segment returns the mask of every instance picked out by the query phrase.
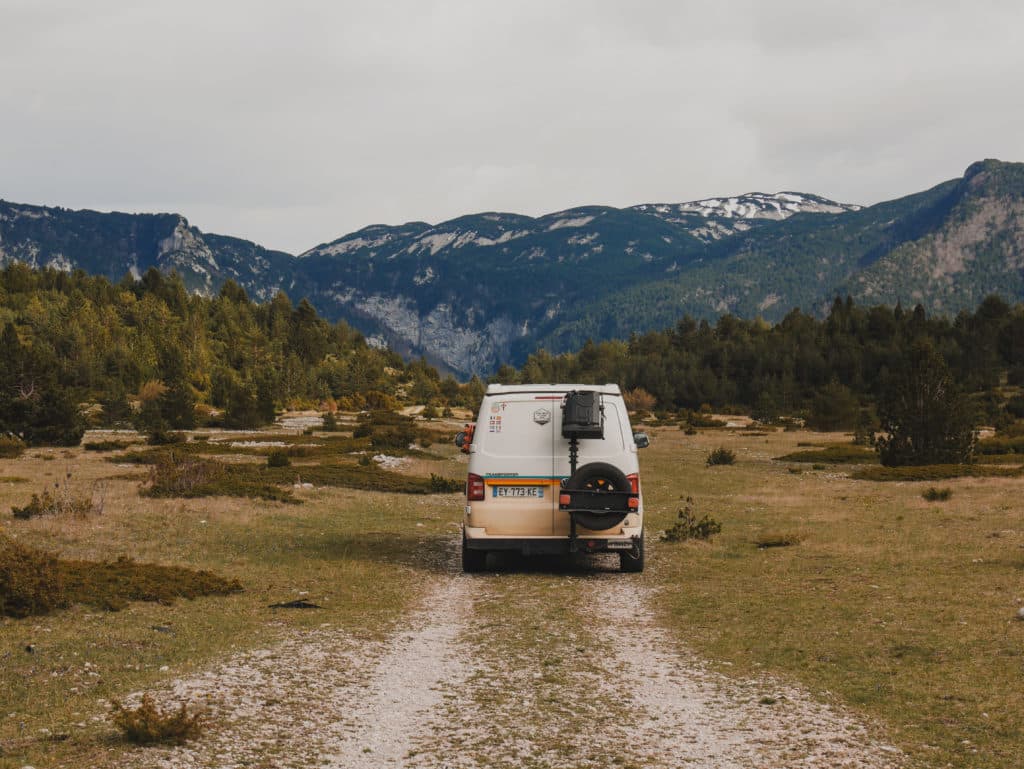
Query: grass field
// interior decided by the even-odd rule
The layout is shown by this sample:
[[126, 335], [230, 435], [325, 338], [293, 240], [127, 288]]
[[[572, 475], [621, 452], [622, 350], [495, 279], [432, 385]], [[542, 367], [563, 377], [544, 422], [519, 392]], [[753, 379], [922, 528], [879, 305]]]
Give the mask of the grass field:
[[[353, 634], [379, 637], [387, 632], [417, 597], [423, 571], [441, 568], [461, 505], [461, 495], [384, 494], [340, 488], [295, 489], [301, 505], [238, 498], [152, 499], [137, 494], [147, 469], [119, 467], [96, 452], [39, 448], [15, 460], [0, 460], [0, 487], [0, 532], [72, 559], [112, 560], [124, 554], [139, 561], [182, 565], [211, 570], [241, 582], [245, 591], [231, 596], [180, 600], [171, 605], [138, 602], [117, 613], [79, 607], [41, 617], [0, 620], [0, 767], [115, 765], [120, 744], [105, 717], [108, 700], [196, 670], [230, 651], [260, 647], [291, 628], [314, 628], [328, 623]], [[87, 494], [93, 480], [134, 474], [138, 480], [109, 480], [104, 514], [84, 519], [35, 518], [25, 521], [11, 519], [10, 508], [71, 472], [73, 487]], [[465, 466], [454, 460], [417, 460], [411, 462], [409, 472], [462, 477]], [[268, 605], [302, 598], [324, 607], [318, 610], [270, 609]]]
[[[660, 587], [662, 617], [686, 642], [733, 673], [772, 671], [799, 681], [823, 698], [843, 702], [889, 725], [899, 746], [927, 766], [1007, 767], [1020, 764], [1020, 735], [1024, 733], [1024, 623], [1014, 618], [1024, 599], [1024, 480], [997, 478], [962, 478], [942, 482], [954, 492], [947, 502], [926, 502], [921, 496], [931, 483], [875, 483], [848, 479], [855, 466], [828, 466], [826, 470], [792, 473], [789, 464], [770, 460], [820, 436], [781, 432], [754, 438], [714, 430], [688, 437], [676, 430], [659, 431], [644, 464], [645, 500], [650, 531], [669, 526], [683, 494], [693, 496], [697, 514], [711, 513], [724, 527], [712, 543], [664, 544], [655, 550], [649, 577]], [[736, 465], [706, 468], [705, 456], [720, 445], [737, 451]], [[800, 541], [792, 547], [758, 549], [755, 541], [780, 535]]]
[[[657, 428], [641, 459], [650, 550], [649, 570], [638, 578], [657, 596], [654, 607], [665, 627], [727, 674], [770, 673], [805, 686], [822, 700], [844, 704], [874, 721], [922, 766], [1016, 766], [1024, 722], [1024, 622], [1014, 619], [1024, 593], [1024, 478], [966, 478], [941, 481], [953, 493], [947, 501], [927, 502], [921, 494], [935, 483], [851, 481], [855, 466], [829, 464], [822, 470], [772, 459], [797, 450], [797, 443], [839, 444], [849, 437], [781, 431], [759, 436], [712, 429], [689, 436], [677, 428]], [[0, 532], [71, 558], [101, 560], [119, 557], [207, 569], [242, 582], [243, 593], [163, 604], [135, 603], [116, 613], [79, 606], [42, 617], [0, 620], [0, 767], [116, 765], [122, 746], [105, 716], [108, 701], [194, 671], [235, 650], [261, 647], [284, 633], [329, 626], [376, 639], [393, 629], [420, 594], [424, 574], [449, 569], [463, 502], [459, 494], [415, 495], [368, 492], [336, 487], [292, 490], [302, 505], [241, 498], [153, 499], [137, 495], [146, 467], [119, 467], [102, 453], [43, 449], [0, 461]], [[95, 479], [109, 478], [104, 514], [83, 519], [12, 519], [8, 511], [71, 470], [73, 483], [86, 490]], [[654, 542], [658, 530], [669, 526], [688, 495], [698, 516], [708, 513], [722, 523], [722, 533], [708, 542], [670, 544]], [[451, 447], [434, 446], [439, 458], [415, 458], [402, 472], [462, 477], [465, 459]], [[734, 465], [706, 467], [707, 454], [721, 445], [737, 453]], [[301, 598], [324, 607], [317, 610], [270, 609], [269, 604]], [[755, 543], [768, 538], [796, 541], [789, 547], [759, 549]]]

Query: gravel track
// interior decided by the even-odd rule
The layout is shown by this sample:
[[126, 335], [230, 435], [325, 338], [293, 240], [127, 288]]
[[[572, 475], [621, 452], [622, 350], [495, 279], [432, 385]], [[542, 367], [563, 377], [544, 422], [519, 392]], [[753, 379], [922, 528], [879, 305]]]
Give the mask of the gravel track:
[[638, 578], [616, 574], [518, 571], [471, 577], [454, 572], [432, 578], [422, 605], [407, 616], [402, 631], [381, 642], [358, 641], [331, 627], [298, 633], [270, 649], [247, 652], [194, 677], [173, 682], [158, 699], [205, 703], [212, 715], [211, 726], [199, 740], [181, 747], [136, 749], [123, 765], [168, 769], [266, 767], [473, 769], [480, 767], [706, 767], [710, 769], [770, 767], [876, 769], [902, 766], [901, 753], [872, 739], [863, 725], [847, 713], [814, 701], [805, 691], [767, 679], [740, 679], [719, 675], [674, 640], [652, 618], [649, 593]]

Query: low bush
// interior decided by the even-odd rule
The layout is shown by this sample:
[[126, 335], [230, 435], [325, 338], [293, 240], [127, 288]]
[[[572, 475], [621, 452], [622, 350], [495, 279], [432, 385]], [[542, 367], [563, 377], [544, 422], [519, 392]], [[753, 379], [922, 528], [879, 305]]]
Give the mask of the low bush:
[[777, 461], [805, 463], [854, 464], [873, 464], [878, 462], [878, 454], [873, 450], [868, 448], [846, 444], [826, 446], [822, 449], [798, 451], [773, 458]]
[[1024, 435], [998, 435], [977, 442], [974, 452], [978, 455], [1020, 454], [1024, 455]]
[[430, 475], [430, 487], [433, 492], [440, 493], [445, 493], [460, 492], [464, 490], [465, 484], [463, 480], [452, 479], [432, 473]]
[[17, 436], [9, 435], [0, 435], [0, 458], [17, 458], [23, 453], [26, 447], [25, 443]]
[[243, 590], [239, 581], [226, 579], [208, 571], [176, 566], [140, 563], [126, 557], [121, 557], [113, 561], [98, 562], [61, 559], [57, 564], [66, 585], [66, 597], [69, 603], [82, 603], [113, 611], [125, 608], [130, 601], [142, 601], [169, 604], [180, 598], [191, 599], [208, 595], [228, 595]]
[[774, 548], [792, 546], [800, 544], [801, 539], [798, 535], [792, 534], [786, 534], [772, 533], [759, 536], [754, 540], [754, 544], [760, 549]]
[[33, 494], [29, 503], [22, 507], [12, 506], [12, 514], [14, 518], [25, 519], [48, 515], [83, 518], [91, 514], [102, 514], [104, 506], [106, 485], [103, 481], [94, 482], [88, 496], [74, 491], [73, 476], [69, 467], [62, 480], [54, 483], [52, 490], [46, 489], [40, 494]]
[[735, 452], [729, 449], [723, 447], [719, 447], [714, 450], [706, 457], [706, 466], [725, 465], [731, 465], [735, 463], [736, 459]]
[[277, 449], [270, 452], [267, 457], [267, 467], [286, 467], [291, 465], [291, 461], [288, 452], [282, 449]]
[[883, 482], [890, 481], [936, 481], [962, 477], [1024, 477], [1024, 467], [1014, 467], [983, 465], [925, 465], [923, 466], [909, 466], [891, 467], [877, 466], [860, 469], [851, 475], [852, 479]]
[[77, 603], [85, 604], [108, 610], [120, 610], [133, 600], [166, 603], [182, 598], [190, 599], [206, 595], [226, 595], [241, 591], [242, 587], [237, 580], [228, 580], [210, 572], [183, 567], [141, 563], [123, 557], [111, 562], [98, 562], [60, 559], [54, 555], [24, 545], [0, 534], [0, 615], [18, 618], [44, 614]]
[[678, 511], [677, 518], [673, 525], [661, 535], [661, 540], [669, 542], [677, 542], [692, 539], [708, 540], [711, 536], [721, 533], [721, 524], [706, 514], [698, 520], [693, 510], [693, 501], [691, 497], [687, 497], [685, 506]]
[[41, 551], [28, 547], [0, 534], [0, 615], [18, 618], [47, 613], [66, 604], [64, 578], [58, 566], [57, 558]]
[[25, 520], [35, 517], [50, 515], [66, 515], [76, 517], [86, 517], [92, 510], [92, 499], [83, 497], [72, 497], [52, 494], [48, 491], [43, 491], [42, 494], [33, 494], [29, 503], [22, 507], [12, 506], [12, 514], [14, 518]]
[[186, 433], [178, 431], [172, 431], [161, 429], [155, 429], [147, 432], [147, 444], [154, 446], [165, 446], [183, 444], [187, 442], [187, 437]]
[[83, 448], [88, 451], [102, 452], [122, 450], [128, 448], [132, 442], [117, 440], [106, 440], [87, 443], [83, 444]]
[[142, 698], [140, 704], [135, 708], [116, 702], [112, 702], [112, 720], [127, 741], [138, 745], [167, 744], [181, 744], [201, 734], [204, 722], [204, 713], [200, 711], [189, 713], [186, 704], [182, 703], [179, 708], [161, 709], [147, 693]]
[[950, 499], [953, 493], [952, 489], [947, 487], [943, 488], [930, 487], [922, 493], [922, 497], [927, 501], [933, 502], [942, 501], [946, 501]]
[[335, 414], [330, 412], [325, 412], [322, 418], [322, 429], [326, 432], [335, 432], [339, 430], [339, 425]]
[[[248, 465], [233, 466], [229, 474], [227, 465], [216, 461], [174, 452], [162, 452], [154, 455], [147, 486], [140, 493], [153, 497], [177, 497], [190, 498], [210, 496], [229, 496], [258, 498], [274, 501], [297, 502], [289, 491], [260, 476], [261, 467]], [[288, 468], [266, 468], [270, 470], [282, 471]]]
[[690, 415], [687, 420], [690, 426], [697, 428], [720, 428], [725, 427], [727, 423], [725, 421], [716, 419], [711, 417], [698, 414]]

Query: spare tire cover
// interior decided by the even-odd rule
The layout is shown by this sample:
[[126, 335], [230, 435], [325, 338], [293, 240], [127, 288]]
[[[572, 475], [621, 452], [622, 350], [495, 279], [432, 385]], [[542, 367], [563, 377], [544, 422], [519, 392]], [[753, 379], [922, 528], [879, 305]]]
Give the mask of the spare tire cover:
[[[567, 489], [584, 489], [600, 491], [615, 491], [619, 492], [631, 490], [631, 486], [625, 474], [615, 466], [605, 462], [593, 462], [578, 468], [565, 484]], [[627, 516], [625, 512], [579, 512], [573, 514], [577, 524], [591, 531], [602, 531], [617, 525]]]

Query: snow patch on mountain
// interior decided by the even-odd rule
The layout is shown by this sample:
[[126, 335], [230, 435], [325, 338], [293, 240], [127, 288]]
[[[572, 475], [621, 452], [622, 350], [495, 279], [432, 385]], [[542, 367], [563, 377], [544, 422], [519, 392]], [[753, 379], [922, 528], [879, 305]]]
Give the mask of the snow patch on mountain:
[[594, 220], [594, 215], [571, 218], [565, 218], [559, 219], [552, 223], [547, 227], [547, 231], [552, 231], [564, 228], [575, 228], [585, 226]]
[[532, 233], [527, 230], [510, 230], [503, 232], [497, 239], [492, 239], [485, 236], [478, 236], [473, 241], [474, 245], [485, 246], [491, 246], [506, 243], [512, 240], [531, 235]]

